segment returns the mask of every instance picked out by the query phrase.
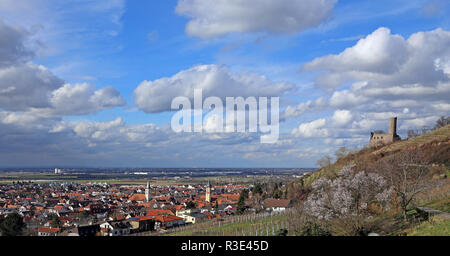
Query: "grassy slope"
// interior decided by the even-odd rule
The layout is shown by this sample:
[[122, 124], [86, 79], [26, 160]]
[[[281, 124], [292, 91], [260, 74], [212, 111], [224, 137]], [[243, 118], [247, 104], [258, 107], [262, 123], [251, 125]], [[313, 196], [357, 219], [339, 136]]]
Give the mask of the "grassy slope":
[[398, 151], [420, 147], [422, 145], [435, 142], [437, 143], [442, 142], [448, 142], [450, 139], [450, 125], [436, 130], [424, 135], [411, 139], [399, 141], [383, 147], [374, 149], [368, 148], [361, 150], [361, 151], [343, 158], [333, 164], [318, 170], [312, 173], [308, 176], [303, 178], [304, 180], [304, 184], [307, 185], [311, 183], [319, 178], [324, 176], [330, 178], [334, 176], [342, 167], [346, 165], [351, 164], [358, 158], [363, 158], [371, 154], [387, 154], [394, 153]]
[[428, 221], [424, 222], [419, 225], [407, 230], [406, 232], [408, 236], [448, 236], [450, 233], [450, 220], [444, 218], [440, 216], [434, 216]]
[[[426, 144], [431, 145], [442, 145], [442, 143], [449, 143], [450, 139], [450, 125], [444, 127], [413, 139], [404, 140], [381, 147], [372, 149], [368, 148], [361, 150], [361, 151], [343, 158], [331, 165], [318, 170], [303, 179], [304, 184], [307, 185], [321, 177], [326, 177], [331, 178], [339, 172], [343, 166], [354, 163], [357, 161], [363, 161], [370, 158], [377, 159], [375, 156], [394, 154], [397, 152], [405, 150], [419, 150], [424, 149]], [[450, 220], [435, 215], [430, 221], [426, 221], [417, 226], [403, 231], [408, 235], [417, 236], [450, 235]], [[450, 198], [446, 197], [449, 184], [444, 187], [436, 191], [432, 191], [425, 193], [435, 198], [429, 201], [424, 201], [423, 206], [446, 212], [450, 212]], [[449, 159], [441, 158], [437, 157], [437, 163], [446, 165], [447, 170], [446, 174], [448, 179], [450, 174], [449, 165]], [[428, 148], [428, 153], [430, 152], [430, 148]], [[443, 197], [439, 196], [440, 192]]]

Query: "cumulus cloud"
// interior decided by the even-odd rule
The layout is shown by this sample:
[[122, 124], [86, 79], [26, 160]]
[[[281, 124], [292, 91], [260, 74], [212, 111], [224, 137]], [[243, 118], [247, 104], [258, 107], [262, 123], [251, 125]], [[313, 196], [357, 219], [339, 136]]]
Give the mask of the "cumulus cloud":
[[136, 98], [135, 102], [140, 109], [148, 113], [155, 113], [171, 110], [171, 103], [173, 99], [179, 96], [184, 96], [189, 98], [193, 102], [194, 89], [202, 89], [204, 98], [212, 96], [221, 98], [225, 104], [225, 97], [239, 97], [278, 96], [294, 87], [291, 84], [274, 82], [262, 75], [251, 73], [245, 73], [235, 74], [226, 67], [217, 65], [199, 65], [186, 70], [182, 71], [171, 77], [158, 79], [153, 81], [144, 81], [135, 89], [134, 94]]
[[21, 64], [5, 67], [0, 69], [0, 108], [7, 110], [23, 111], [29, 108], [43, 108], [51, 106], [49, 101], [52, 91], [57, 89], [63, 84], [63, 80], [60, 79], [52, 74], [52, 72], [43, 66], [39, 66], [30, 62], [28, 63]]
[[7, 122], [14, 122], [22, 120], [28, 122], [37, 118], [48, 118], [53, 116], [76, 115], [82, 115], [97, 112], [106, 109], [124, 105], [125, 101], [117, 90], [112, 87], [105, 87], [97, 90], [92, 86], [86, 83], [73, 85], [69, 84], [64, 84], [63, 80], [56, 76], [48, 69], [41, 65], [37, 65], [28, 60], [35, 55], [32, 49], [28, 47], [25, 43], [29, 38], [29, 33], [20, 27], [15, 27], [5, 24], [0, 18], [0, 109], [6, 111], [18, 111], [21, 113], [8, 113]]
[[203, 38], [212, 38], [235, 32], [265, 32], [278, 34], [293, 33], [309, 28], [317, 26], [329, 17], [334, 6], [338, 0], [276, 0], [278, 1], [260, 0], [218, 0], [214, 1], [204, 0], [179, 0], [176, 9], [176, 13], [187, 17], [191, 19], [185, 28], [188, 35]]
[[289, 118], [301, 116], [303, 114], [309, 112], [317, 112], [327, 108], [328, 105], [326, 100], [321, 97], [315, 100], [310, 100], [301, 103], [296, 106], [287, 106], [282, 115], [282, 118]]
[[329, 132], [325, 127], [326, 123], [326, 119], [319, 119], [314, 121], [300, 124], [299, 128], [294, 128], [291, 133], [293, 135], [297, 137], [307, 138], [318, 137], [325, 137], [329, 136]]
[[[335, 88], [343, 82], [348, 80], [365, 81], [371, 88], [376, 87], [384, 88], [392, 86], [410, 85], [419, 84], [423, 86], [434, 87], [439, 82], [445, 82], [449, 81], [448, 67], [450, 62], [450, 32], [439, 28], [433, 31], [419, 32], [412, 34], [406, 41], [402, 36], [393, 34], [388, 28], [379, 28], [366, 37], [358, 41], [358, 43], [339, 54], [326, 56], [317, 58], [303, 66], [303, 70], [322, 70], [326, 72], [318, 76], [316, 83], [317, 87], [322, 88]], [[337, 83], [332, 83], [328, 81], [332, 76]]]
[[343, 126], [347, 125], [352, 119], [352, 115], [350, 111], [346, 110], [337, 110], [336, 112], [335, 110], [333, 117], [332, 115], [332, 119], [335, 125], [340, 127]]
[[112, 87], [105, 87], [97, 90], [92, 86], [87, 83], [83, 83], [81, 84], [66, 84], [63, 86], [52, 92], [51, 102], [54, 114], [63, 115], [82, 115], [120, 106], [124, 106], [125, 101], [117, 90]]
[[379, 28], [365, 38], [359, 40], [355, 46], [349, 48], [337, 55], [330, 55], [318, 58], [304, 65], [305, 70], [325, 69], [339, 72], [343, 71], [356, 70], [363, 72], [369, 72], [390, 74], [399, 70], [400, 66], [407, 60], [407, 44], [403, 37], [396, 35], [392, 35], [388, 28]]
[[[298, 105], [287, 107], [285, 113], [285, 117], [296, 117], [307, 113], [334, 110], [334, 115], [330, 118], [325, 119], [326, 125], [330, 137], [337, 139], [348, 134], [340, 130], [347, 129], [357, 138], [364, 138], [370, 131], [386, 128], [386, 121], [389, 117], [398, 116], [400, 132], [406, 133], [406, 129], [416, 129], [426, 124], [432, 125], [440, 115], [448, 116], [448, 95], [450, 95], [450, 72], [448, 72], [450, 64], [450, 32], [442, 29], [413, 33], [407, 40], [399, 35], [393, 35], [388, 28], [379, 28], [372, 33], [341, 53], [317, 58], [303, 66], [304, 70], [320, 70], [316, 83], [317, 87], [327, 89], [327, 94]], [[324, 123], [323, 118], [309, 123], [301, 124], [299, 128], [294, 129], [292, 133], [300, 136], [309, 135], [320, 137], [326, 134], [324, 126], [316, 126]], [[313, 127], [317, 132], [310, 131]]]
[[85, 139], [87, 143], [86, 145], [108, 144], [115, 145], [128, 144], [143, 145], [153, 142], [166, 140], [170, 133], [170, 129], [164, 129], [153, 124], [133, 125], [126, 124], [122, 118], [119, 117], [114, 120], [105, 122], [90, 122], [86, 121], [74, 122], [61, 122], [55, 123], [49, 131], [51, 133], [63, 133], [72, 132], [80, 138]]
[[92, 86], [86, 83], [78, 84], [64, 84], [63, 80], [57, 77], [49, 70], [43, 66], [39, 66], [29, 62], [28, 63], [16, 65], [0, 69], [0, 110], [28, 112], [37, 115], [55, 116], [74, 115], [84, 115], [124, 105], [125, 101], [117, 90], [112, 87], [105, 87], [97, 90]]
[[10, 66], [19, 62], [26, 61], [30, 59], [34, 56], [34, 52], [27, 48], [27, 39], [30, 33], [23, 28], [18, 26], [11, 26], [7, 24], [0, 18], [0, 67]]

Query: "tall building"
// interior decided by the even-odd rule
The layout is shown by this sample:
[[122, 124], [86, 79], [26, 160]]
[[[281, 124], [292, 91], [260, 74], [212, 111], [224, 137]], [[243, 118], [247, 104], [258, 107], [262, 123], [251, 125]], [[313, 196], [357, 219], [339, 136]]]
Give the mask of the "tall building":
[[370, 145], [371, 147], [375, 147], [388, 144], [401, 140], [400, 136], [397, 133], [397, 117], [392, 117], [391, 119], [390, 117], [389, 131], [386, 135], [386, 133], [378, 133], [372, 132], [370, 138]]
[[150, 193], [150, 186], [149, 182], [147, 182], [147, 186], [145, 190], [145, 201], [148, 202], [149, 202], [151, 198]]
[[211, 203], [211, 185], [209, 181], [208, 180], [208, 184], [206, 188], [206, 195], [205, 200], [206, 202]]

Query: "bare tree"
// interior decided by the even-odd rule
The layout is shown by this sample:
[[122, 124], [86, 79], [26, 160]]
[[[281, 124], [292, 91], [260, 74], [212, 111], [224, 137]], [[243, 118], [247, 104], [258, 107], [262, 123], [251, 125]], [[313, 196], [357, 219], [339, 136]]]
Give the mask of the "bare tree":
[[422, 131], [422, 135], [426, 134], [432, 131], [432, 128], [429, 126], [424, 125], [424, 127], [423, 125], [421, 129]]
[[326, 155], [324, 156], [318, 160], [317, 160], [316, 164], [322, 168], [327, 166], [331, 164], [332, 162], [332, 157], [328, 155]]
[[344, 146], [345, 147], [342, 147], [335, 151], [335, 155], [337, 160], [338, 160], [346, 156], [355, 152], [356, 152], [356, 150], [349, 148], [348, 148]]
[[421, 135], [420, 134], [418, 131], [414, 130], [410, 129], [412, 130], [408, 130], [408, 133], [407, 131], [408, 138], [415, 138]]
[[417, 195], [427, 189], [429, 184], [430, 173], [429, 168], [426, 164], [420, 152], [414, 151], [406, 151], [387, 157], [381, 163], [380, 170], [383, 175], [389, 181], [391, 186], [393, 187], [402, 211], [405, 222], [407, 219], [407, 211], [412, 202], [416, 199]]
[[450, 124], [450, 115], [449, 117], [441, 116], [441, 118], [437, 120], [435, 127], [435, 129], [438, 129], [446, 126]]

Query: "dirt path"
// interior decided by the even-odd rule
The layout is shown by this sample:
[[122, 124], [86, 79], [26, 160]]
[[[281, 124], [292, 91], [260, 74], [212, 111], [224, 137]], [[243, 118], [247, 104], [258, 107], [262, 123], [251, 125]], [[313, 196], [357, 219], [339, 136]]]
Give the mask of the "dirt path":
[[426, 212], [430, 215], [438, 215], [448, 219], [450, 219], [450, 213], [443, 212], [438, 210], [433, 209], [424, 207], [418, 207], [418, 209], [419, 209]]

